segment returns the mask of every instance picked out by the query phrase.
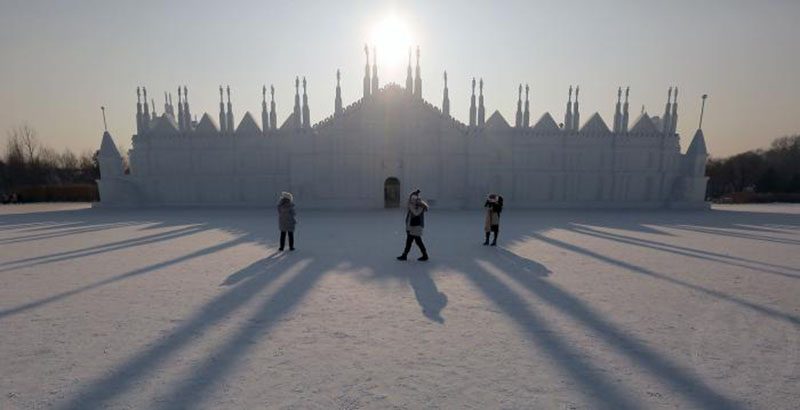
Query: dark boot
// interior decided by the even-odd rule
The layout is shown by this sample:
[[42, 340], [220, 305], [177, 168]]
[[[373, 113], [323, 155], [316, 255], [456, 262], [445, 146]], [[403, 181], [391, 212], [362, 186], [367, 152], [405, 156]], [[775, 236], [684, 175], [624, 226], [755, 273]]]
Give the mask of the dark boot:
[[281, 251], [283, 251], [285, 246], [286, 237], [286, 233], [285, 231], [281, 231], [280, 236], [280, 246], [278, 250]]
[[401, 256], [397, 257], [397, 261], [398, 260], [404, 261], [407, 260], [407, 256], [410, 251], [410, 249], [414, 240], [414, 239], [411, 235], [407, 233], [407, 235], [404, 250]]
[[422, 256], [417, 260], [420, 261], [426, 261], [429, 259], [427, 251], [425, 246], [420, 236], [415, 236], [414, 240], [417, 245], [422, 253]]
[[485, 235], [485, 240], [483, 244], [484, 246], [489, 245], [490, 233], [491, 232], [486, 232]]
[[289, 231], [288, 233], [289, 243], [289, 249], [290, 251], [294, 251], [295, 250], [294, 243], [294, 235], [293, 231]]
[[495, 230], [493, 240], [491, 244], [491, 246], [497, 246], [497, 242], [498, 232], [496, 231]]

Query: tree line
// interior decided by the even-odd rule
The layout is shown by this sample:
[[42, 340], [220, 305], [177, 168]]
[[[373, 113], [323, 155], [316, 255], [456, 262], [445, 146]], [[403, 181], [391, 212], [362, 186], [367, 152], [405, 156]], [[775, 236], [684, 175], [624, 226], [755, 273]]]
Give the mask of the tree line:
[[709, 178], [708, 194], [712, 199], [729, 198], [741, 193], [747, 194], [737, 196], [744, 199], [756, 201], [763, 200], [800, 201], [800, 134], [778, 138], [772, 142], [768, 149], [752, 150], [725, 158], [710, 158], [706, 167], [706, 174]]
[[77, 154], [68, 149], [60, 152], [41, 142], [35, 129], [26, 124], [11, 128], [7, 132], [4, 150], [0, 156], [0, 193], [7, 202], [12, 196], [19, 201], [74, 200], [91, 200], [97, 197], [96, 181], [99, 177], [98, 152], [85, 151]]

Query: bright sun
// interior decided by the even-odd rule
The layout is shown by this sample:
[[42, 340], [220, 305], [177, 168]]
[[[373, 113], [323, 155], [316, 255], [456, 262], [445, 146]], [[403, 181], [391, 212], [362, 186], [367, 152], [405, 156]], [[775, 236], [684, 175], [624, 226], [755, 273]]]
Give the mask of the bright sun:
[[377, 48], [378, 66], [391, 67], [402, 65], [407, 62], [409, 48], [413, 43], [411, 32], [406, 22], [396, 15], [392, 14], [386, 16], [373, 27], [370, 36], [369, 44], [371, 54], [373, 45]]

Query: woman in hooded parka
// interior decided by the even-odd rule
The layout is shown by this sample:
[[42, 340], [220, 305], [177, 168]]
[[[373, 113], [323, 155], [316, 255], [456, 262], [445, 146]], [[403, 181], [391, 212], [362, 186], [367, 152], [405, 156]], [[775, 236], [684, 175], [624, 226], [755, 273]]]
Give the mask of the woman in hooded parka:
[[494, 233], [494, 237], [491, 246], [496, 246], [499, 230], [499, 225], [500, 213], [502, 212], [503, 202], [503, 197], [497, 194], [489, 194], [483, 208], [487, 209], [486, 210], [484, 230], [485, 228], [485, 241], [482, 245], [489, 245], [490, 233]]
[[406, 231], [407, 235], [403, 254], [396, 259], [405, 261], [413, 243], [416, 243], [423, 255], [417, 260], [422, 261], [428, 261], [428, 256], [427, 251], [421, 237], [424, 229], [424, 219], [425, 213], [429, 208], [427, 203], [419, 196], [421, 190], [417, 189], [409, 195], [408, 208], [405, 220]]
[[295, 215], [295, 207], [292, 194], [288, 192], [282, 192], [277, 205], [278, 221], [280, 232], [280, 244], [279, 251], [284, 251], [286, 237], [288, 232], [289, 244], [289, 250], [294, 252], [294, 232], [296, 223], [297, 223]]

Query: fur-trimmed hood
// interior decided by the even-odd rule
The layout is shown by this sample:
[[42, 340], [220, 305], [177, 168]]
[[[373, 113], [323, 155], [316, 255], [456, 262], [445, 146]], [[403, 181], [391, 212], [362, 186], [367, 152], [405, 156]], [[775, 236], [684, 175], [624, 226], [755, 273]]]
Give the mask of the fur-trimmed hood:
[[283, 191], [285, 192], [281, 192], [279, 199], [279, 203], [284, 201], [285, 200], [289, 202], [293, 202], [293, 195], [289, 192], [287, 192]]

